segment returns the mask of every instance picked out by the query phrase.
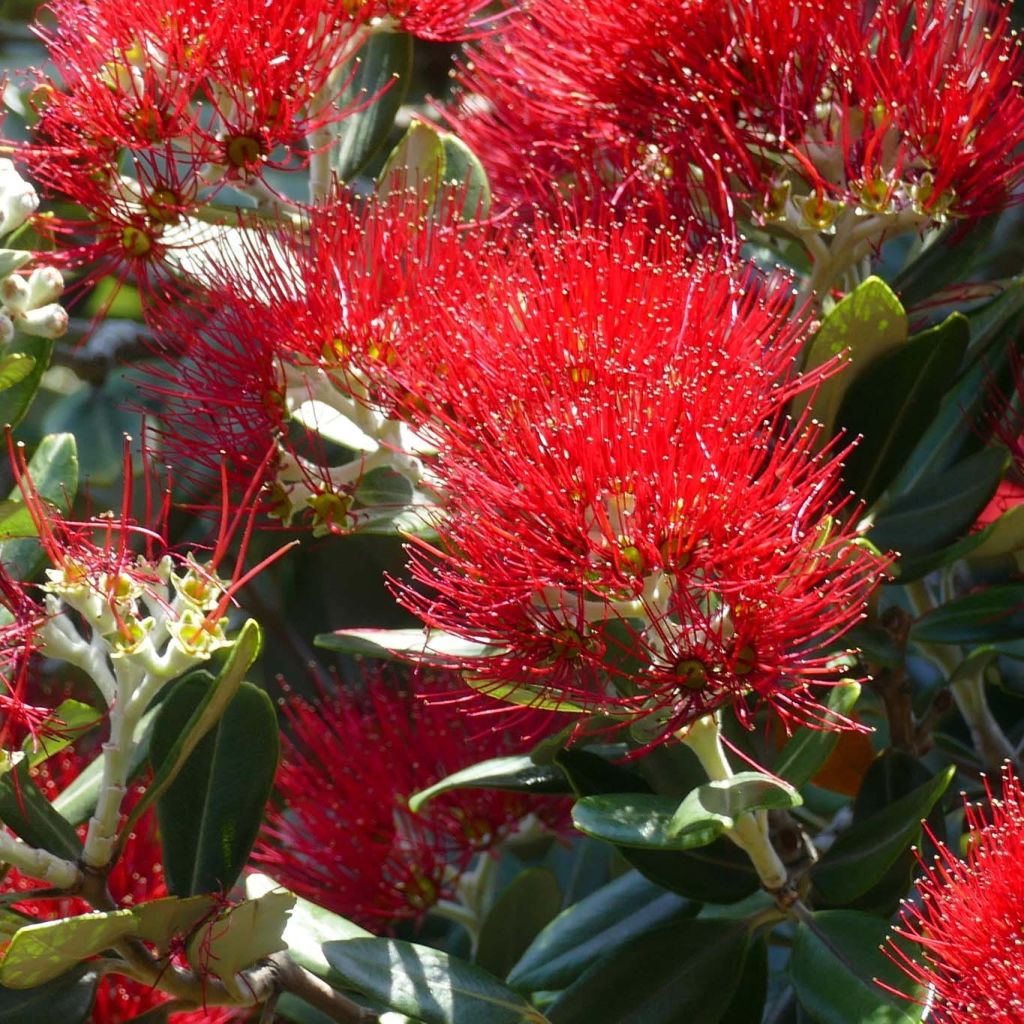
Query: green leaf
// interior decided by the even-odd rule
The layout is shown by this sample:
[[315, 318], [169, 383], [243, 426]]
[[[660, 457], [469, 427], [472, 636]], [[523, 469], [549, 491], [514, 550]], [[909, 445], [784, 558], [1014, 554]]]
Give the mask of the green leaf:
[[[353, 922], [300, 897], [296, 897], [283, 934], [290, 955], [296, 962], [318, 976], [330, 980], [331, 970], [321, 948], [325, 942], [342, 939], [372, 937], [370, 932]], [[246, 875], [245, 882], [246, 895], [250, 899], [256, 899], [273, 891], [287, 890], [268, 876], [253, 872]]]
[[353, 59], [355, 70], [335, 104], [341, 109], [363, 104], [364, 108], [347, 116], [341, 123], [340, 137], [333, 153], [335, 170], [340, 181], [347, 182], [357, 175], [384, 144], [407, 93], [412, 74], [413, 54], [413, 37], [406, 33], [396, 32], [375, 32], [370, 34]]
[[140, 904], [132, 908], [137, 924], [137, 937], [154, 945], [162, 952], [166, 952], [173, 937], [188, 934], [217, 904], [214, 897], [204, 895], [183, 899], [176, 897], [167, 897]]
[[82, 735], [103, 719], [104, 713], [89, 705], [79, 701], [69, 699], [61, 703], [54, 711], [54, 717], [62, 724], [53, 735], [40, 736], [38, 742], [34, 744], [30, 736], [22, 743], [22, 751], [26, 756], [30, 769], [37, 766], [78, 740]]
[[89, 1018], [96, 990], [97, 974], [84, 965], [44, 985], [25, 990], [0, 987], [0, 1019], [6, 1024], [39, 1024], [46, 1021], [58, 1021], [62, 1024], [84, 1024]]
[[916, 642], [950, 644], [978, 644], [1017, 639], [1024, 635], [1024, 583], [1009, 583], [988, 587], [949, 602], [924, 614], [911, 626], [910, 639]]
[[386, 160], [377, 180], [377, 192], [380, 197], [385, 197], [395, 190], [411, 189], [423, 196], [425, 202], [432, 202], [443, 177], [445, 168], [445, 151], [438, 130], [422, 121], [414, 120]]
[[383, 198], [395, 189], [412, 189], [437, 211], [449, 200], [456, 200], [461, 217], [471, 220], [487, 215], [491, 201], [490, 188], [485, 170], [479, 159], [461, 139], [425, 122], [413, 121], [403, 137], [389, 156], [378, 178], [378, 194]]
[[[203, 695], [184, 724], [177, 717], [185, 705], [179, 705], [176, 710], [166, 712], [174, 715], [174, 725], [161, 727], [159, 723], [162, 712], [154, 720], [154, 732], [160, 728], [162, 741], [170, 739], [171, 746], [150, 757], [154, 770], [154, 776], [142, 797], [133, 808], [122, 831], [126, 836], [148, 809], [174, 781], [199, 743], [222, 716], [241, 686], [245, 675], [256, 659], [262, 646], [262, 632], [257, 622], [251, 619], [246, 621], [233, 643], [228, 657], [216, 679], [203, 670], [192, 673], [178, 684], [176, 690], [189, 679], [196, 680], [191, 692]], [[166, 699], [161, 708], [168, 704]]]
[[[49, 434], [40, 442], [28, 464], [29, 475], [37, 492], [43, 500], [66, 512], [70, 510], [78, 488], [79, 468], [75, 438], [70, 433]], [[15, 579], [28, 580], [36, 575], [47, 559], [37, 539], [10, 540], [0, 541], [0, 561]], [[8, 496], [8, 501], [23, 502], [20, 488], [15, 486]]]
[[823, 900], [834, 905], [847, 904], [869, 890], [909, 846], [918, 840], [921, 832], [921, 822], [929, 813], [945, 791], [956, 770], [951, 765], [928, 782], [887, 806], [867, 819], [856, 823], [841, 834], [810, 873], [814, 888]]
[[823, 426], [821, 436], [825, 441], [832, 435], [843, 399], [854, 378], [880, 356], [903, 345], [909, 333], [908, 319], [901, 303], [886, 283], [876, 277], [870, 277], [840, 301], [824, 319], [807, 352], [804, 370], [812, 370], [845, 352], [851, 364], [824, 381], [813, 395], [800, 395], [793, 403], [794, 414], [802, 412], [809, 399], [813, 399], [813, 415]]
[[55, 342], [49, 339], [20, 335], [6, 348], [7, 355], [20, 355], [29, 357], [34, 361], [30, 372], [18, 383], [0, 392], [0, 425], [8, 424], [12, 427], [17, 426], [27, 413], [45, 371], [48, 367]]
[[[839, 734], [833, 729], [800, 727], [784, 746], [774, 767], [775, 774], [785, 779], [793, 785], [798, 787], [806, 785], [826, 761], [839, 741]], [[854, 681], [831, 687], [826, 703], [828, 719], [834, 716], [848, 716], [859, 698], [861, 691], [860, 685]]]
[[54, 807], [28, 775], [28, 760], [19, 752], [16, 756], [20, 760], [14, 770], [5, 772], [0, 779], [0, 820], [16, 834], [31, 845], [45, 849], [67, 860], [76, 861], [82, 853], [82, 845], [74, 828]]
[[858, 444], [846, 458], [844, 472], [845, 481], [866, 504], [872, 505], [895, 477], [938, 412], [942, 397], [955, 381], [968, 344], [969, 330], [967, 318], [954, 313], [939, 326], [913, 337], [905, 344], [877, 358], [850, 383], [837, 417], [838, 424], [844, 428], [851, 439], [861, 435]]
[[443, 131], [440, 135], [445, 158], [444, 184], [452, 188], [454, 195], [460, 202], [460, 213], [464, 219], [472, 220], [487, 217], [491, 206], [491, 191], [485, 168], [479, 159], [465, 143], [455, 135]]
[[[624, 858], [655, 884], [690, 899], [723, 903], [732, 903], [749, 895], [760, 888], [759, 880], [747, 856], [728, 840], [720, 839], [706, 847], [687, 851], [665, 851], [617, 847]], [[650, 786], [635, 773], [619, 765], [612, 764], [592, 752], [580, 750], [565, 750], [556, 755], [556, 762], [565, 770], [576, 793], [582, 796], [606, 793], [633, 792], [651, 794]]]
[[325, 943], [323, 950], [329, 963], [345, 980], [348, 985], [400, 1012], [429, 1024], [545, 1024], [547, 1019], [518, 994], [479, 968], [430, 948], [399, 940], [370, 938]]
[[803, 803], [799, 793], [792, 787], [769, 776], [755, 772], [741, 772], [726, 780], [712, 781], [699, 787], [686, 796], [679, 805], [669, 825], [669, 834], [676, 838], [703, 830], [709, 822], [724, 831], [734, 828], [737, 819], [748, 813], [759, 810], [790, 808]]
[[[167, 887], [176, 896], [226, 891], [233, 885], [244, 866], [261, 825], [264, 809], [272, 788], [278, 757], [278, 727], [273, 703], [263, 690], [243, 682], [217, 723], [196, 746], [171, 784], [157, 801]], [[211, 690], [207, 681], [192, 675], [178, 683], [160, 709], [151, 740], [151, 756], [155, 765], [164, 765], [180, 735]]]
[[512, 987], [524, 992], [564, 989], [602, 956], [610, 956], [631, 939], [682, 916], [692, 916], [695, 908], [692, 903], [664, 890], [634, 871], [625, 874], [566, 909], [541, 931], [509, 974], [507, 980]]
[[818, 1024], [914, 1024], [921, 1018], [921, 1009], [909, 1003], [901, 1004], [887, 994], [873, 979], [882, 978], [897, 986], [902, 976], [879, 950], [887, 929], [885, 921], [851, 911], [824, 911], [813, 914], [814, 931], [805, 922], [798, 925], [789, 969], [794, 988], [801, 1004]]
[[295, 898], [291, 893], [278, 891], [269, 893], [255, 900], [247, 900], [233, 907], [225, 914], [201, 927], [193, 936], [188, 944], [187, 953], [190, 964], [202, 973], [210, 973], [220, 978], [229, 992], [237, 998], [242, 998], [244, 993], [236, 978], [236, 974], [262, 959], [286, 948], [283, 935]]
[[928, 555], [948, 544], [968, 530], [994, 495], [1000, 481], [1010, 462], [1010, 456], [1004, 447], [985, 448], [959, 462], [937, 478], [929, 477], [921, 485], [891, 501], [880, 504], [868, 537], [881, 551], [891, 550], [903, 555]]
[[501, 893], [483, 921], [474, 960], [477, 964], [497, 977], [504, 978], [540, 932], [561, 910], [562, 896], [555, 874], [546, 868], [533, 867], [519, 873]]
[[0, 963], [0, 984], [13, 989], [32, 988], [58, 977], [85, 959], [95, 955], [124, 938], [135, 934], [137, 923], [131, 910], [86, 913], [79, 916], [26, 925], [14, 935]]
[[425, 664], [449, 665], [453, 659], [482, 657], [494, 652], [492, 648], [437, 630], [424, 630], [417, 628], [399, 629], [346, 629], [316, 636], [314, 645], [328, 650], [389, 660], [413, 661]]
[[727, 1010], [743, 968], [748, 939], [745, 923], [725, 920], [693, 920], [662, 927], [634, 939], [594, 964], [564, 992], [548, 1012], [551, 1024], [593, 1024], [598, 1021], [634, 1024], [717, 1024]]
[[573, 805], [572, 815], [575, 826], [588, 835], [616, 845], [658, 850], [682, 850], [708, 845], [734, 826], [737, 817], [755, 810], [790, 807], [800, 802], [799, 794], [790, 787], [758, 773], [739, 773], [732, 780], [707, 783], [690, 793], [681, 803], [671, 797], [636, 793], [586, 796]]
[[32, 257], [32, 253], [22, 250], [0, 249], [0, 279], [4, 278], [14, 273], [29, 262]]
[[419, 813], [428, 801], [439, 794], [456, 789], [483, 789], [533, 793], [567, 793], [570, 788], [563, 772], [553, 765], [536, 765], [529, 755], [513, 755], [489, 759], [454, 773], [410, 797], [408, 803], [412, 812]]
[[758, 938], [753, 941], [748, 949], [740, 979], [736, 985], [732, 999], [719, 1024], [761, 1024], [768, 992], [768, 957], [767, 944], [764, 939]]
[[35, 367], [35, 359], [30, 355], [22, 353], [11, 353], [0, 357], [0, 391], [5, 390], [26, 379]]

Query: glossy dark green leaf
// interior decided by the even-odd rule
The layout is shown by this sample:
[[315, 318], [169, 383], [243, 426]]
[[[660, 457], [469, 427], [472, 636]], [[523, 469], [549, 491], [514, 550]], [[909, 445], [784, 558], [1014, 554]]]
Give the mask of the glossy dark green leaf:
[[854, 492], [870, 506], [880, 496], [902, 467], [938, 411], [943, 396], [955, 381], [968, 344], [969, 328], [965, 317], [955, 313], [941, 325], [912, 338], [905, 344], [879, 357], [851, 381], [836, 419], [850, 438], [861, 437], [855, 448], [846, 458], [843, 477]]
[[[69, 510], [77, 492], [79, 480], [79, 467], [75, 437], [68, 433], [48, 434], [39, 444], [28, 464], [29, 474], [39, 496], [65, 513]], [[13, 577], [20, 580], [32, 579], [47, 559], [38, 541], [34, 539], [12, 539], [0, 542], [0, 561]], [[16, 486], [10, 492], [8, 500], [18, 502], [23, 500], [20, 489]]]
[[953, 541], [968, 530], [991, 499], [1010, 461], [1009, 453], [1002, 446], [984, 449], [955, 464], [938, 478], [929, 477], [922, 484], [879, 509], [868, 536], [871, 541], [883, 551], [891, 550], [903, 555], [930, 554]]
[[848, 903], [869, 890], [879, 880], [903, 852], [917, 840], [921, 833], [921, 823], [945, 791], [954, 774], [954, 769], [950, 767], [910, 793], [892, 802], [867, 819], [857, 822], [841, 834], [810, 873], [815, 890], [823, 899], [834, 906]]
[[744, 922], [696, 919], [659, 928], [636, 938], [594, 964], [565, 991], [548, 1012], [552, 1024], [594, 1024], [598, 1021], [634, 1024], [718, 1024], [728, 1008], [743, 967], [748, 940]]
[[335, 171], [341, 181], [349, 181], [360, 172], [384, 144], [407, 93], [412, 71], [413, 53], [413, 38], [403, 32], [374, 32], [369, 34], [354, 59], [354, 73], [336, 102], [343, 109], [356, 105], [364, 108], [349, 115], [341, 122], [340, 138], [333, 154]]
[[[786, 780], [794, 786], [800, 787], [807, 783], [823, 765], [838, 743], [839, 735], [834, 729], [799, 727], [783, 748], [774, 767], [775, 774]], [[831, 687], [826, 702], [829, 716], [848, 716], [859, 698], [861, 691], [860, 684], [852, 682]]]
[[759, 938], [752, 941], [746, 956], [741, 977], [736, 985], [732, 1000], [720, 1020], [720, 1024], [761, 1024], [768, 991], [768, 962], [767, 943]]
[[122, 835], [129, 834], [133, 826], [174, 781], [196, 747], [215, 725], [235, 697], [246, 674], [258, 655], [262, 645], [262, 633], [256, 621], [249, 619], [242, 627], [220, 672], [216, 678], [203, 670], [196, 671], [180, 682], [171, 695], [175, 694], [185, 683], [189, 684], [181, 693], [202, 695], [184, 724], [178, 718], [188, 703], [178, 703], [167, 712], [173, 725], [159, 725], [170, 699], [166, 699], [154, 723], [154, 735], [159, 731], [161, 745], [170, 740], [171, 746], [154, 748], [151, 760], [155, 774], [141, 799], [136, 802], [122, 830]]
[[[759, 888], [760, 884], [747, 856], [728, 840], [720, 839], [705, 847], [687, 851], [663, 851], [616, 847], [624, 858], [655, 884], [690, 899], [723, 903], [732, 903], [749, 895]], [[556, 761], [566, 772], [577, 794], [582, 796], [606, 793], [651, 793], [650, 786], [636, 773], [585, 750], [565, 750], [556, 757]]]
[[487, 174], [480, 160], [460, 138], [450, 133], [440, 133], [445, 159], [444, 184], [452, 189], [464, 219], [470, 220], [486, 217], [491, 208], [491, 192]]
[[6, 354], [11, 355], [17, 354], [29, 357], [34, 361], [30, 372], [16, 384], [0, 391], [0, 426], [7, 424], [13, 427], [20, 423], [27, 413], [38, 388], [43, 375], [48, 367], [55, 343], [53, 340], [27, 336], [18, 334], [6, 349]]
[[411, 809], [418, 813], [429, 800], [441, 793], [456, 789], [488, 789], [532, 793], [565, 793], [571, 790], [563, 772], [553, 765], [536, 765], [529, 755], [513, 755], [483, 761], [448, 776], [431, 786], [413, 795], [408, 801]]
[[824, 911], [813, 914], [814, 930], [805, 923], [798, 924], [789, 970], [791, 979], [801, 1004], [818, 1024], [915, 1024], [921, 1017], [920, 1008], [911, 1003], [902, 1003], [887, 994], [873, 979], [879, 976], [895, 986], [906, 981], [878, 948], [886, 937], [887, 925], [884, 920], [849, 911]]
[[879, 357], [904, 344], [909, 332], [907, 316], [899, 300], [886, 283], [877, 277], [869, 277], [845, 297], [827, 314], [812, 341], [805, 360], [805, 370], [811, 370], [843, 354], [851, 365], [825, 379], [815, 391], [794, 401], [794, 413], [801, 412], [809, 397], [812, 402], [813, 416], [823, 425], [822, 438], [826, 439], [832, 435], [843, 399], [855, 378]]
[[[278, 727], [274, 706], [265, 691], [243, 682], [214, 727], [199, 742], [157, 802], [167, 883], [171, 894], [182, 896], [224, 891], [232, 887], [247, 859], [258, 832], [273, 782], [278, 756]], [[161, 707], [151, 738], [151, 758], [158, 771], [171, 755], [176, 743], [210, 693], [209, 680], [193, 675], [179, 682]]]
[[500, 895], [489, 911], [482, 925], [475, 958], [477, 964], [497, 977], [504, 978], [544, 927], [560, 912], [562, 896], [555, 874], [545, 868], [533, 867], [519, 873]]
[[587, 896], [561, 913], [538, 935], [509, 974], [507, 980], [511, 986], [521, 991], [559, 990], [572, 983], [586, 969], [603, 956], [609, 955], [633, 938], [678, 918], [692, 916], [696, 909], [694, 904], [653, 884], [637, 872], [629, 872]]
[[741, 772], [728, 779], [709, 782], [694, 789], [680, 803], [669, 825], [669, 834], [676, 839], [702, 832], [710, 822], [720, 832], [734, 828], [737, 820], [744, 815], [758, 810], [784, 809], [799, 805], [802, 801], [798, 792], [785, 782], [757, 772]]
[[707, 783], [688, 794], [681, 803], [671, 797], [639, 793], [593, 795], [582, 798], [573, 808], [572, 815], [575, 826], [590, 836], [621, 846], [660, 850], [682, 850], [708, 845], [733, 826], [737, 818], [752, 811], [790, 807], [800, 802], [799, 795], [791, 788], [759, 773], [747, 772], [725, 781]]
[[1024, 635], [1024, 583], [1010, 583], [992, 586], [953, 600], [926, 613], [912, 625], [909, 637], [916, 642], [951, 644], [978, 644], [1017, 639]]
[[67, 860], [76, 861], [81, 854], [82, 846], [75, 829], [51, 804], [28, 774], [28, 759], [19, 754], [20, 760], [16, 768], [0, 776], [0, 820], [27, 843], [47, 850]]
[[413, 498], [413, 487], [405, 476], [387, 467], [377, 467], [364, 475], [358, 485], [354, 495], [359, 505], [369, 508], [385, 507], [391, 509], [397, 509], [407, 506]]
[[41, 1024], [48, 1021], [54, 1021], [63, 1024], [84, 1024], [89, 1018], [97, 983], [97, 974], [83, 966], [36, 988], [21, 990], [0, 987], [0, 1020], [7, 1024]]
[[353, 988], [400, 1012], [429, 1024], [545, 1024], [546, 1018], [518, 994], [480, 968], [430, 948], [399, 940], [370, 938], [325, 943], [323, 952], [332, 968]]

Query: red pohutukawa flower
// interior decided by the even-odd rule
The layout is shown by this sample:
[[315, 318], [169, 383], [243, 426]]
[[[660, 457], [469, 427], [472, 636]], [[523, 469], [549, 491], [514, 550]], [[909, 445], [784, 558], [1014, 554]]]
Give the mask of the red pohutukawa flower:
[[[165, 883], [155, 813], [151, 811], [143, 815], [125, 842], [122, 854], [106, 878], [110, 893], [120, 907], [126, 908], [169, 896]], [[98, 982], [90, 1018], [91, 1024], [125, 1024], [169, 1001], [168, 997], [158, 989], [122, 976], [106, 974]], [[27, 898], [16, 905], [15, 909], [39, 921], [49, 921], [86, 913], [94, 908], [79, 897], [40, 898], [29, 895], [39, 884], [13, 869], [5, 877], [0, 887], [4, 894], [24, 892]], [[53, 801], [89, 765], [89, 760], [69, 747], [47, 760], [35, 773], [36, 781], [46, 796]], [[231, 1008], [211, 1008], [170, 1014], [171, 1024], [223, 1024], [234, 1016]], [[139, 785], [128, 797], [125, 809], [130, 809], [146, 789]]]
[[[375, 669], [365, 675], [365, 693], [321, 691], [314, 703], [290, 693], [285, 702], [286, 736], [276, 787], [281, 806], [271, 812], [253, 858], [279, 883], [314, 902], [373, 929], [387, 929], [403, 919], [419, 919], [440, 900], [455, 897], [459, 877], [477, 854], [485, 853], [528, 824], [558, 829], [564, 825], [567, 806], [563, 799], [481, 790], [459, 790], [437, 796], [417, 815], [407, 807], [410, 795], [479, 760], [520, 751], [523, 747], [505, 733], [489, 732], [477, 717], [459, 717], [450, 705], [420, 702], [389, 673]], [[429, 688], [451, 690], [457, 680], [435, 676]]]
[[[307, 520], [317, 532], [349, 530], [364, 521], [358, 498], [359, 484], [374, 470], [395, 471], [416, 482], [420, 464], [407, 453], [402, 427], [378, 381], [407, 345], [417, 345], [417, 329], [404, 330], [390, 311], [433, 282], [437, 292], [454, 293], [474, 253], [488, 244], [486, 230], [459, 223], [453, 207], [429, 213], [416, 194], [398, 193], [360, 206], [341, 196], [311, 210], [305, 229], [286, 233], [250, 226], [203, 269], [209, 286], [199, 309], [175, 303], [162, 307], [153, 317], [158, 344], [179, 354], [173, 371], [154, 370], [144, 384], [161, 397], [165, 444], [171, 461], [200, 482], [220, 475], [221, 451], [229, 452], [239, 488], [245, 488], [272, 444], [277, 452], [267, 466], [275, 481], [267, 503], [272, 514], [284, 522]], [[333, 443], [356, 454], [332, 465], [327, 453]]]
[[918, 899], [905, 905], [893, 934], [918, 946], [919, 960], [909, 954], [902, 943], [889, 942], [888, 954], [917, 985], [923, 986], [929, 1021], [939, 1024], [1017, 1024], [1024, 1019], [1024, 797], [1021, 784], [1007, 764], [1003, 771], [1001, 795], [994, 796], [986, 783], [988, 807], [965, 804], [968, 831], [966, 859], [960, 859], [943, 844], [938, 844], [938, 853], [916, 885]]
[[806, 420], [791, 424], [781, 413], [788, 398], [821, 380], [792, 373], [807, 327], [792, 312], [787, 281], [764, 279], [723, 256], [692, 257], [667, 232], [652, 239], [639, 224], [565, 232], [539, 226], [530, 243], [478, 262], [477, 277], [459, 294], [413, 304], [422, 346], [391, 367], [408, 416], [441, 453], [432, 468], [447, 499], [439, 547], [419, 542], [410, 549], [415, 588], [399, 586], [402, 601], [428, 624], [482, 645], [480, 655], [457, 661], [496, 695], [527, 702], [542, 698], [632, 721], [646, 718], [657, 741], [725, 703], [746, 711], [748, 694], [774, 705], [786, 718], [817, 719], [814, 687], [837, 678], [823, 647], [857, 620], [883, 564], [838, 523], [839, 462], [835, 449], [815, 453], [815, 431]]
[[394, 27], [424, 39], [442, 41], [451, 41], [476, 37], [489, 30], [491, 21], [480, 15], [491, 5], [490, 0], [339, 0], [343, 10], [353, 13], [370, 22], [379, 31]]
[[1024, 126], [1023, 59], [1010, 23], [1010, 5], [994, 0], [945, 4], [930, 0], [831, 0], [827, 3], [731, 2], [715, 4], [636, 0], [625, 20], [605, 4], [527, 0], [521, 14], [509, 18], [500, 35], [487, 40], [461, 75], [462, 95], [452, 120], [468, 139], [492, 140], [491, 125], [512, 121], [523, 130], [496, 153], [480, 146], [484, 162], [493, 161], [506, 198], [514, 198], [516, 180], [528, 192], [531, 171], [505, 159], [512, 148], [545, 164], [590, 162], [623, 189], [642, 179], [669, 191], [692, 194], [690, 207], [713, 214], [721, 228], [731, 230], [734, 202], [745, 199], [750, 217], [776, 221], [799, 237], [834, 233], [858, 257], [896, 231], [921, 228], [951, 215], [971, 217], [1005, 206], [1024, 176], [1024, 161], [1015, 142]]

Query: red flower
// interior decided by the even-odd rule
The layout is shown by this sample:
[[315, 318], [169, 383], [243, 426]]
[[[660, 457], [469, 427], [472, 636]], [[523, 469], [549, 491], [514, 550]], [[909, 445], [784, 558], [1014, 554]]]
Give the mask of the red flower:
[[487, 681], [482, 687], [523, 702], [548, 699], [629, 719], [650, 718], [654, 740], [666, 739], [692, 720], [728, 702], [743, 710], [749, 693], [775, 706], [785, 717], [816, 719], [813, 686], [836, 680], [824, 647], [861, 616], [864, 600], [879, 575], [880, 560], [853, 544], [852, 531], [837, 525], [838, 461], [834, 451], [815, 455], [812, 428], [784, 421], [780, 409], [793, 393], [813, 387], [816, 380], [792, 375], [806, 329], [791, 319], [785, 282], [764, 281], [722, 257], [693, 258], [665, 234], [648, 241], [642, 226], [562, 232], [539, 228], [528, 245], [483, 263], [458, 296], [417, 302], [410, 314], [419, 327], [422, 354], [392, 368], [409, 410], [421, 409], [416, 429], [441, 451], [433, 470], [448, 500], [438, 548], [421, 542], [411, 548], [411, 570], [419, 588], [399, 587], [403, 602], [427, 623], [489, 648], [456, 664]]
[[358, 14], [361, 19], [372, 22], [378, 31], [396, 28], [424, 39], [440, 41], [450, 41], [472, 38], [490, 30], [487, 18], [473, 19], [491, 5], [489, 0], [340, 0], [343, 10]]
[[915, 959], [891, 940], [887, 952], [916, 985], [924, 986], [929, 1021], [939, 1024], [973, 1024], [979, 1020], [995, 1024], [1019, 1024], [1024, 1012], [1024, 871], [1024, 794], [1009, 765], [1004, 768], [1001, 798], [995, 799], [986, 782], [989, 808], [965, 803], [968, 830], [966, 859], [960, 859], [943, 844], [938, 844], [938, 853], [916, 884], [918, 900], [906, 904], [893, 934], [918, 946], [921, 959]]
[[[408, 797], [469, 764], [523, 749], [505, 733], [489, 732], [473, 718], [460, 718], [448, 704], [424, 703], [399, 686], [392, 675], [376, 670], [366, 675], [364, 695], [321, 692], [315, 704], [291, 694], [285, 706], [287, 733], [276, 786], [281, 805], [271, 812], [253, 858], [280, 884], [324, 907], [374, 929], [386, 929], [402, 919], [419, 919], [439, 900], [454, 897], [458, 878], [476, 854], [486, 852], [518, 830], [524, 819], [533, 814], [551, 828], [564, 822], [564, 801], [482, 790], [460, 790], [435, 797], [419, 815], [408, 810]], [[435, 679], [431, 688], [452, 689], [454, 679]]]
[[512, 152], [537, 159], [539, 168], [591, 166], [621, 191], [646, 180], [731, 231], [737, 199], [748, 203], [747, 217], [776, 220], [799, 237], [836, 232], [858, 258], [890, 234], [940, 221], [948, 214], [973, 217], [1005, 206], [1024, 177], [1024, 161], [1015, 142], [1024, 126], [1023, 60], [1010, 26], [1010, 5], [996, 0], [948, 5], [929, 0], [831, 0], [824, 4], [780, 3], [776, 0], [717, 4], [635, 0], [626, 19], [605, 4], [528, 0], [521, 15], [509, 18], [501, 35], [487, 39], [461, 76], [464, 93], [452, 120], [471, 142], [491, 140], [494, 125], [515, 124], [521, 131], [493, 154], [484, 145], [477, 148], [493, 165], [502, 192], [528, 191], [532, 168], [516, 169]]
[[[230, 454], [238, 488], [250, 486], [254, 467], [264, 462], [271, 445], [276, 453], [266, 469], [274, 482], [267, 503], [272, 514], [286, 523], [305, 519], [318, 531], [348, 531], [365, 520], [356, 492], [366, 473], [385, 466], [416, 477], [419, 464], [402, 450], [405, 440], [391, 404], [378, 382], [405, 344], [417, 342], [414, 327], [403, 333], [390, 312], [432, 281], [440, 291], [456, 290], [464, 267], [486, 240], [486, 233], [457, 224], [449, 211], [428, 222], [422, 202], [414, 195], [398, 194], [359, 209], [341, 196], [310, 211], [307, 228], [289, 234], [248, 227], [233, 251], [226, 249], [209, 262], [209, 289], [199, 310], [171, 303], [154, 316], [158, 344], [179, 355], [171, 372], [154, 371], [145, 385], [163, 401], [164, 439], [170, 458], [201, 482], [219, 474], [222, 450]], [[352, 450], [357, 457], [335, 466], [327, 456], [330, 440]]]
[[[108, 888], [119, 907], [130, 907], [170, 895], [165, 886], [155, 814], [151, 811], [144, 814], [125, 843], [122, 854], [107, 877]], [[163, 1004], [168, 998], [164, 993], [129, 978], [108, 974], [99, 980], [90, 1019], [93, 1024], [124, 1024]], [[90, 762], [70, 747], [44, 762], [35, 774], [36, 780], [46, 797], [53, 799], [77, 778]], [[67, 896], [58, 898], [29, 898], [17, 904], [16, 909], [40, 921], [55, 920], [88, 912], [94, 908], [78, 897]], [[231, 1008], [210, 1008], [171, 1014], [171, 1024], [225, 1024], [233, 1015]], [[0, 890], [5, 893], [29, 892], [38, 887], [34, 881], [13, 870], [4, 877]], [[125, 809], [129, 810], [146, 789], [139, 785], [128, 798]], [[84, 835], [85, 825], [79, 830]]]

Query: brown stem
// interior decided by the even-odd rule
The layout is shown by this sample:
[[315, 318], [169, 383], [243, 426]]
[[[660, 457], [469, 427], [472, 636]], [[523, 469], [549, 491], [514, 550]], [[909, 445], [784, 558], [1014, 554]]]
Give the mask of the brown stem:
[[379, 1019], [377, 1014], [361, 1006], [335, 990], [332, 986], [296, 963], [287, 953], [277, 953], [270, 958], [270, 963], [276, 970], [278, 984], [281, 990], [292, 993], [340, 1024], [368, 1024]]

